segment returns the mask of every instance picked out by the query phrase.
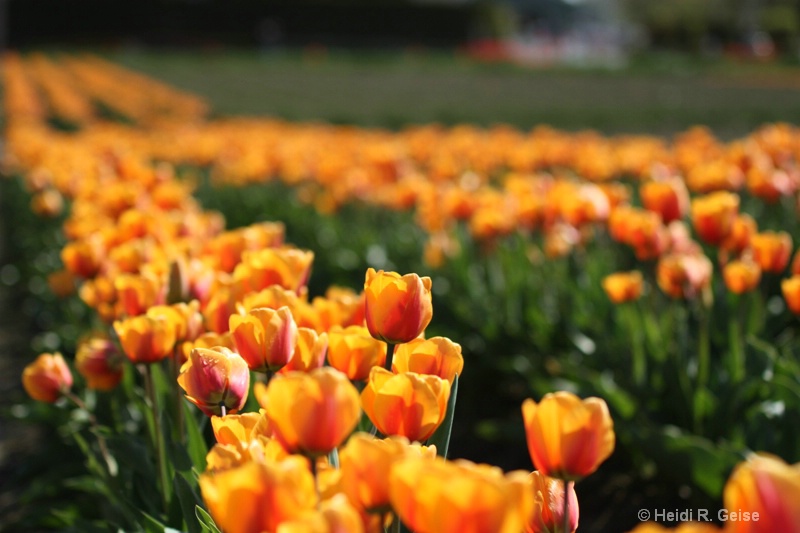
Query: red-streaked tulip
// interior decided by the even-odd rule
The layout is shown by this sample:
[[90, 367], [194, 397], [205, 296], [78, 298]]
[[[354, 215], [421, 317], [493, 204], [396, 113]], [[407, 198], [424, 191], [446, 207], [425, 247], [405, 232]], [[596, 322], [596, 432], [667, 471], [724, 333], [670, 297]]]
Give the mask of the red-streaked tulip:
[[224, 347], [216, 347], [211, 349], [196, 348], [191, 352], [188, 360], [181, 368], [177, 383], [185, 390], [187, 399], [209, 416], [221, 416], [223, 406], [227, 412], [234, 413], [243, 407], [248, 395], [250, 375], [247, 365], [240, 355]]
[[288, 307], [282, 307], [277, 310], [266, 308], [257, 308], [250, 311], [245, 315], [230, 315], [230, 330], [239, 353], [245, 360], [251, 369], [258, 372], [277, 371], [286, 365], [292, 357], [296, 347], [298, 331], [295, 321]]
[[365, 312], [367, 326], [372, 336], [385, 342], [395, 344], [408, 342], [418, 337], [431, 321], [432, 315], [431, 281], [429, 277], [421, 277], [416, 274], [401, 275], [394, 272], [377, 271], [370, 267], [366, 274], [364, 287], [365, 291]]

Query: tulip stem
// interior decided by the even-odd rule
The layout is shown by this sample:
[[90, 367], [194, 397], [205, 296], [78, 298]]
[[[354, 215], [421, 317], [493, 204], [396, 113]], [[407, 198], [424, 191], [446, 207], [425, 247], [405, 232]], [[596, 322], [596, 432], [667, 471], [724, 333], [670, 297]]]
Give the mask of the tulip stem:
[[162, 447], [163, 440], [158, 413], [157, 395], [154, 389], [151, 366], [146, 363], [143, 367], [144, 380], [146, 392], [149, 402], [153, 420], [153, 432], [154, 448], [159, 470], [159, 483], [165, 514], [168, 509], [168, 497], [167, 493], [168, 479], [167, 469]]
[[178, 376], [180, 372], [180, 352], [178, 346], [176, 346], [171, 360], [171, 364], [173, 377], [173, 383], [172, 390], [175, 397], [176, 417], [176, 423], [178, 435], [178, 440], [181, 444], [185, 444], [184, 418], [183, 413], [183, 395], [180, 388], [176, 386]]
[[111, 477], [115, 477], [118, 471], [116, 462], [109, 452], [105, 439], [100, 431], [100, 427], [96, 417], [88, 408], [83, 400], [69, 390], [64, 390], [61, 394], [74, 403], [80, 409], [86, 412], [88, 416], [88, 420], [91, 426], [91, 431], [97, 439], [99, 449], [107, 467], [108, 472]]
[[394, 351], [396, 345], [393, 343], [387, 343], [387, 350], [385, 362], [384, 367], [387, 371], [392, 372], [392, 363]]
[[564, 492], [563, 490], [564, 501], [563, 510], [564, 510], [563, 523], [563, 533], [571, 533], [570, 527], [569, 506], [569, 481], [564, 478], [563, 483]]
[[402, 529], [402, 523], [397, 513], [394, 513], [394, 518], [392, 526], [392, 531], [395, 533], [401, 533]]
[[710, 318], [710, 311], [702, 305], [699, 328], [698, 351], [698, 368], [697, 381], [694, 406], [695, 430], [701, 432], [702, 420], [705, 408], [703, 401], [703, 397], [708, 383], [710, 368], [710, 340], [709, 336]]
[[314, 486], [317, 498], [317, 502], [316, 506], [319, 511], [321, 496], [318, 481], [318, 477], [317, 475], [318, 471], [317, 466], [316, 457], [309, 455], [308, 458], [310, 466], [310, 470], [313, 477], [314, 482]]
[[735, 294], [731, 298], [734, 304], [730, 310], [731, 316], [729, 324], [729, 360], [728, 360], [730, 379], [733, 384], [738, 383], [744, 378], [745, 362], [744, 344], [743, 333], [745, 325], [744, 321], [746, 306], [743, 297]]
[[227, 414], [227, 409], [225, 404], [221, 402], [219, 407], [220, 407], [221, 417], [225, 417]]

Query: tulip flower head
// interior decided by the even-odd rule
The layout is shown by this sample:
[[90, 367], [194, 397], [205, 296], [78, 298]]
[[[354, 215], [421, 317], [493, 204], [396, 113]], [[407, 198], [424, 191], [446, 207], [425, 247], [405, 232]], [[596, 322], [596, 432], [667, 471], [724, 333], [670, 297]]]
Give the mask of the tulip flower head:
[[723, 269], [723, 278], [728, 289], [735, 294], [742, 294], [754, 290], [758, 285], [761, 279], [761, 269], [758, 264], [748, 260], [735, 260], [725, 265]]
[[398, 345], [395, 351], [392, 367], [392, 371], [396, 373], [412, 372], [420, 374], [435, 375], [452, 383], [456, 375], [461, 375], [464, 364], [461, 346], [445, 337], [434, 337], [429, 339], [415, 339], [408, 343]]
[[289, 362], [295, 350], [297, 342], [297, 326], [288, 307], [281, 307], [280, 309], [258, 308], [251, 310], [245, 316], [235, 314], [230, 316], [230, 329], [238, 351], [247, 362], [251, 370], [259, 372], [274, 372], [279, 370]]
[[203, 499], [212, 517], [221, 530], [227, 533], [250, 533], [276, 530], [284, 522], [291, 521], [314, 509], [318, 501], [315, 489], [315, 481], [304, 458], [293, 456], [277, 462], [249, 462], [237, 468], [211, 473], [205, 473], [200, 476], [199, 483]]
[[557, 392], [545, 395], [539, 403], [529, 398], [523, 402], [522, 409], [529, 452], [535, 466], [543, 475], [571, 481], [577, 481], [594, 472], [597, 468], [613, 451], [615, 443], [613, 424], [605, 401], [598, 398], [581, 399], [569, 392]]
[[25, 367], [22, 376], [23, 387], [30, 397], [38, 401], [49, 403], [54, 403], [66, 392], [70, 389], [73, 383], [73, 378], [69, 368], [60, 353], [43, 353], [32, 363]]
[[431, 436], [443, 421], [445, 416], [450, 394], [450, 382], [437, 376], [418, 374], [410, 372], [394, 374], [380, 367], [373, 367], [367, 385], [363, 391], [361, 397], [364, 410], [377, 429], [385, 435], [397, 435], [406, 437], [411, 441], [423, 442]]
[[334, 326], [329, 332], [328, 361], [331, 366], [345, 373], [349, 379], [363, 381], [367, 379], [373, 366], [383, 366], [387, 353], [387, 345], [371, 335], [369, 331], [365, 326], [352, 326], [345, 328]]
[[367, 270], [364, 288], [366, 300], [365, 307], [366, 321], [370, 334], [376, 338], [392, 344], [399, 344], [411, 341], [420, 335], [432, 320], [431, 278], [412, 274], [400, 275], [394, 272], [375, 271], [372, 267]]
[[267, 387], [265, 394], [259, 395], [259, 402], [264, 404], [275, 436], [289, 453], [300, 453], [313, 457], [326, 454], [341, 444], [350, 434], [358, 422], [361, 412], [358, 391], [343, 373], [328, 366], [307, 372], [292, 372], [276, 376]]
[[172, 353], [176, 340], [176, 332], [174, 324], [165, 318], [142, 315], [120, 321], [115, 321], [113, 325], [115, 331], [118, 336], [124, 352], [132, 363], [152, 363], [160, 361]]
[[782, 292], [787, 305], [790, 311], [796, 315], [800, 315], [800, 275], [795, 275], [790, 278], [782, 280], [781, 285]]
[[87, 383], [87, 388], [105, 391], [111, 390], [119, 384], [123, 374], [121, 363], [124, 358], [114, 343], [106, 337], [100, 336], [95, 336], [87, 339], [79, 344], [76, 354], [75, 365], [79, 373], [83, 376]]
[[247, 364], [240, 355], [223, 346], [210, 349], [198, 348], [193, 349], [188, 360], [181, 368], [178, 383], [186, 393], [187, 399], [209, 416], [220, 416], [227, 412], [234, 413], [243, 407], [248, 395], [250, 375]]
[[517, 533], [523, 530], [524, 525], [533, 511], [533, 493], [527, 480], [527, 475], [521, 472], [514, 472], [504, 475], [499, 468], [474, 464], [467, 461], [448, 462], [417, 457], [408, 457], [396, 462], [392, 468], [389, 482], [391, 503], [403, 523], [418, 533]]
[[641, 296], [643, 289], [643, 280], [641, 272], [636, 271], [630, 272], [621, 272], [609, 275], [603, 279], [602, 286], [609, 298], [614, 304], [618, 304], [637, 300]]
[[564, 532], [564, 481], [542, 475], [539, 471], [533, 471], [529, 477], [534, 495], [535, 504], [534, 511], [525, 528], [525, 533], [572, 533], [578, 528], [579, 510], [577, 496], [574, 489], [574, 482], [568, 482], [568, 496], [569, 530]]
[[[735, 533], [753, 533], [768, 532], [796, 533], [800, 532], [800, 464], [789, 465], [777, 457], [765, 454], [754, 454], [746, 461], [740, 464], [735, 468], [724, 489], [724, 504], [728, 513], [750, 512], [750, 521], [730, 521], [726, 530]], [[753, 514], [758, 513], [757, 520]]]

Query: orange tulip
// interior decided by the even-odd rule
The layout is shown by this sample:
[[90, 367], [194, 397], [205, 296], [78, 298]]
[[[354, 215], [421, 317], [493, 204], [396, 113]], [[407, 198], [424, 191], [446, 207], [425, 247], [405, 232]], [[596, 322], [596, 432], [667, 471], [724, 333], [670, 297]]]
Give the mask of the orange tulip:
[[514, 472], [504, 475], [499, 468], [475, 464], [465, 461], [449, 462], [416, 457], [409, 457], [396, 462], [392, 468], [389, 481], [391, 504], [404, 524], [417, 533], [517, 533], [521, 531], [533, 510], [533, 495], [525, 473]]
[[323, 367], [307, 373], [293, 372], [276, 376], [270, 383], [263, 398], [258, 401], [263, 402], [276, 437], [290, 453], [301, 453], [311, 456], [324, 455], [340, 445], [350, 434], [358, 422], [361, 412], [357, 390], [350, 382], [344, 374], [330, 367]]
[[124, 352], [132, 363], [152, 363], [160, 361], [171, 354], [176, 341], [176, 333], [174, 325], [164, 318], [156, 318], [145, 315], [141, 315], [136, 317], [114, 322], [113, 327], [118, 336]]
[[688, 210], [689, 204], [689, 194], [683, 181], [677, 178], [673, 178], [669, 180], [657, 182], [653, 181], [642, 184], [639, 190], [643, 206], [648, 210], [656, 213], [660, 215], [664, 223], [668, 224], [674, 220], [678, 220], [683, 218]]
[[231, 332], [239, 353], [245, 359], [252, 370], [260, 372], [274, 372], [279, 370], [289, 362], [295, 350], [297, 342], [297, 326], [288, 307], [283, 307], [277, 310], [265, 308], [257, 308], [250, 311], [245, 315], [231, 315], [229, 324]]
[[365, 529], [359, 514], [344, 494], [337, 494], [331, 498], [321, 502], [317, 511], [308, 512], [299, 518], [291, 521], [284, 522], [278, 526], [276, 533], [363, 533]]
[[396, 373], [411, 372], [421, 374], [435, 375], [452, 383], [456, 374], [460, 375], [463, 370], [464, 362], [460, 345], [444, 337], [435, 337], [428, 339], [415, 339], [408, 343], [398, 345], [395, 351], [392, 367], [392, 371]]
[[705, 255], [696, 253], [694, 254], [669, 254], [661, 258], [658, 262], [656, 276], [659, 287], [668, 295], [673, 298], [695, 298], [704, 290], [710, 286], [713, 269], [711, 262]]
[[409, 372], [396, 375], [380, 367], [373, 367], [366, 386], [361, 395], [362, 403], [364, 410], [377, 429], [385, 435], [401, 435], [411, 440], [423, 442], [430, 437], [444, 420], [450, 393], [450, 382], [437, 376], [417, 374]]
[[720, 191], [693, 199], [691, 209], [693, 226], [700, 238], [707, 243], [715, 245], [720, 244], [730, 233], [738, 213], [740, 200], [737, 194], [725, 191]]
[[369, 330], [363, 326], [352, 326], [345, 328], [334, 326], [329, 332], [328, 361], [331, 366], [345, 373], [350, 380], [366, 380], [374, 366], [383, 366], [387, 355], [387, 347], [385, 343], [371, 336]]
[[194, 341], [186, 341], [180, 345], [181, 353], [181, 364], [188, 360], [190, 352], [195, 348], [212, 348], [218, 346], [225, 347], [235, 352], [235, 344], [230, 333], [219, 334], [211, 332], [200, 334]]
[[132, 274], [123, 274], [115, 279], [114, 284], [122, 313], [128, 316], [136, 316], [144, 313], [150, 307], [155, 305], [163, 300], [162, 295], [163, 284], [157, 278], [148, 275]]
[[796, 275], [789, 278], [782, 280], [781, 284], [782, 292], [788, 308], [793, 313], [800, 316], [800, 275]]
[[[525, 533], [564, 533], [564, 481], [545, 476], [537, 471], [530, 473], [529, 480], [534, 496], [535, 505], [534, 510], [525, 527]], [[568, 489], [569, 504], [568, 508], [569, 518], [569, 529], [567, 533], [572, 533], [577, 529], [579, 518], [579, 507], [577, 497], [574, 488], [574, 482], [569, 482]]]
[[260, 291], [272, 285], [278, 285], [286, 289], [294, 291], [299, 294], [308, 281], [314, 256], [313, 252], [287, 247], [285, 248], [268, 248], [255, 251], [245, 251], [242, 255], [242, 261], [233, 271], [234, 282], [240, 286], [244, 292]]
[[767, 272], [780, 274], [785, 270], [790, 258], [792, 250], [792, 240], [790, 235], [785, 232], [763, 232], [752, 236], [750, 244], [753, 250], [754, 261], [758, 263], [763, 271]]
[[217, 347], [212, 349], [196, 348], [191, 352], [188, 360], [181, 368], [178, 383], [185, 392], [187, 399], [207, 415], [223, 415], [225, 411], [234, 413], [243, 407], [248, 395], [250, 376], [246, 362], [236, 353], [224, 347]]
[[340, 451], [340, 458], [342, 481], [342, 488], [349, 498], [361, 508], [369, 512], [384, 513], [389, 511], [389, 475], [393, 464], [398, 460], [411, 454], [423, 455], [421, 446], [411, 446], [405, 437], [392, 437], [384, 439], [377, 439], [365, 433], [357, 433], [349, 438], [347, 443]]
[[602, 286], [611, 301], [615, 304], [638, 300], [641, 295], [643, 290], [643, 280], [641, 272], [636, 271], [630, 272], [619, 272], [605, 277], [602, 282]]
[[377, 271], [370, 267], [366, 274], [364, 287], [366, 299], [365, 308], [366, 321], [370, 334], [374, 337], [388, 343], [395, 344], [408, 342], [419, 336], [428, 325], [432, 316], [431, 281], [429, 277], [420, 277], [416, 274], [407, 274], [402, 276], [394, 272]]
[[322, 367], [324, 364], [329, 344], [328, 334], [324, 333], [319, 334], [311, 328], [299, 327], [296, 347], [289, 362], [281, 369], [280, 373], [287, 373], [293, 371], [309, 372], [314, 369]]
[[50, 403], [56, 402], [61, 396], [70, 389], [73, 383], [73, 378], [69, 368], [60, 353], [43, 353], [38, 356], [34, 362], [26, 366], [22, 375], [23, 386], [28, 395], [35, 400]]
[[757, 232], [757, 225], [754, 219], [750, 215], [742, 213], [738, 215], [734, 220], [732, 226], [731, 231], [722, 244], [723, 248], [736, 254], [739, 254], [750, 246], [751, 239]]
[[256, 533], [276, 531], [281, 523], [293, 520], [314, 509], [318, 501], [315, 488], [315, 482], [305, 459], [295, 456], [279, 462], [270, 463], [249, 462], [240, 467], [201, 475], [199, 481], [202, 496], [210, 514], [220, 529], [228, 533]]
[[736, 294], [741, 294], [751, 291], [757, 287], [761, 278], [761, 269], [758, 264], [748, 260], [735, 260], [725, 265], [723, 269], [723, 277], [727, 288], [732, 292]]
[[754, 454], [746, 461], [737, 465], [725, 486], [724, 497], [725, 512], [727, 516], [726, 530], [735, 533], [752, 533], [769, 532], [796, 533], [800, 532], [800, 463], [790, 466], [778, 457], [765, 454]]
[[213, 471], [227, 470], [244, 464], [251, 461], [263, 462], [270, 461], [280, 461], [289, 456], [279, 443], [273, 438], [269, 422], [262, 409], [261, 413], [230, 414], [223, 417], [212, 416], [211, 420], [214, 433], [217, 442], [208, 453], [206, 457], [208, 471]]
[[159, 305], [151, 307], [147, 310], [147, 314], [153, 318], [162, 317], [166, 319], [172, 323], [176, 331], [176, 338], [178, 342], [189, 341], [193, 341], [204, 331], [203, 324], [203, 317], [199, 310], [199, 303], [196, 299], [188, 303], [178, 303], [170, 305]]
[[76, 353], [75, 365], [77, 370], [86, 380], [88, 388], [105, 391], [114, 389], [119, 383], [122, 377], [123, 371], [121, 364], [122, 355], [111, 340], [103, 336], [93, 336], [79, 343]]
[[532, 399], [525, 400], [522, 405], [522, 410], [529, 452], [536, 468], [544, 475], [561, 479], [576, 481], [592, 473], [613, 451], [615, 443], [613, 424], [606, 404], [602, 399], [596, 398], [581, 399], [569, 392], [558, 392], [545, 395], [538, 404]]

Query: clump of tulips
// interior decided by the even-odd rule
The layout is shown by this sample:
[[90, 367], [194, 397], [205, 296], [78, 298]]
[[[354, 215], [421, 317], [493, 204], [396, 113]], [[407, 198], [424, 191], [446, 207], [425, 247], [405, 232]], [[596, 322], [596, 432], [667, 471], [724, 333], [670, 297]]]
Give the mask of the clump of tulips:
[[[668, 393], [685, 419], [673, 423], [702, 437], [714, 423], [724, 401], [745, 402], [736, 391], [772, 391], [772, 381], [795, 392], [797, 366], [753, 339], [752, 309], [783, 306], [800, 315], [800, 268], [790, 231], [773, 231], [744, 211], [745, 206], [791, 202], [800, 182], [792, 154], [799, 153], [800, 134], [788, 125], [769, 125], [741, 141], [722, 144], [701, 127], [679, 136], [671, 145], [650, 137], [608, 139], [592, 133], [565, 134], [541, 127], [527, 134], [500, 127], [494, 129], [421, 127], [395, 133], [259, 120], [198, 121], [205, 111], [203, 102], [98, 59], [29, 60], [10, 54], [3, 62], [5, 108], [9, 117], [7, 166], [22, 172], [36, 214], [53, 218], [70, 206], [63, 225], [62, 269], [47, 279], [54, 294], [76, 296], [95, 313], [95, 329], [80, 340], [72, 366], [60, 353], [43, 353], [22, 372], [23, 387], [33, 399], [76, 409], [70, 429], [87, 457], [87, 466], [115, 510], [113, 524], [123, 530], [149, 527], [232, 532], [360, 532], [406, 529], [417, 532], [573, 532], [580, 521], [575, 484], [595, 472], [614, 450], [620, 415], [627, 427], [649, 424], [632, 402]], [[395, 210], [414, 209], [414, 222], [426, 231], [425, 260], [437, 267], [480, 242], [483, 261], [504, 253], [503, 242], [521, 240], [522, 270], [567, 268], [570, 281], [587, 293], [601, 288], [616, 308], [612, 314], [624, 331], [631, 370], [603, 369], [596, 386], [614, 401], [549, 390], [522, 402], [522, 423], [535, 472], [506, 472], [489, 465], [447, 460], [454, 411], [465, 359], [460, 345], [447, 337], [425, 337], [433, 316], [431, 278], [369, 269], [361, 292], [332, 286], [322, 296], [309, 296], [308, 282], [315, 253], [285, 243], [282, 223], [261, 223], [225, 232], [221, 214], [203, 210], [170, 166], [152, 160], [208, 166], [215, 183], [254, 184], [277, 176], [325, 214], [352, 200]], [[759, 521], [727, 520], [724, 531], [794, 531], [800, 529], [798, 467], [761, 453], [736, 467], [724, 490], [725, 511], [734, 517], [759, 515]], [[478, 302], [482, 321], [491, 305], [484, 298], [516, 298], [535, 281], [502, 268]], [[149, 127], [140, 129], [94, 124], [86, 98], [96, 99]], [[624, 271], [587, 277], [599, 245], [627, 257]], [[38, 86], [56, 113], [86, 128], [70, 135], [48, 128]], [[545, 278], [541, 299], [525, 311], [553, 315], [565, 312], [553, 299], [554, 284]], [[712, 314], [724, 297], [730, 337], [720, 343]], [[754, 382], [754, 347], [768, 354], [769, 364]], [[589, 355], [595, 345], [575, 335], [578, 348]], [[144, 465], [122, 460], [143, 449]], [[567, 373], [571, 356], [548, 368]], [[723, 272], [724, 292], [714, 288], [715, 270]], [[594, 375], [588, 358], [576, 376]], [[687, 523], [679, 531], [716, 529]], [[644, 524], [635, 531], [659, 531], [661, 526]], [[779, 284], [783, 300], [770, 298]]]

